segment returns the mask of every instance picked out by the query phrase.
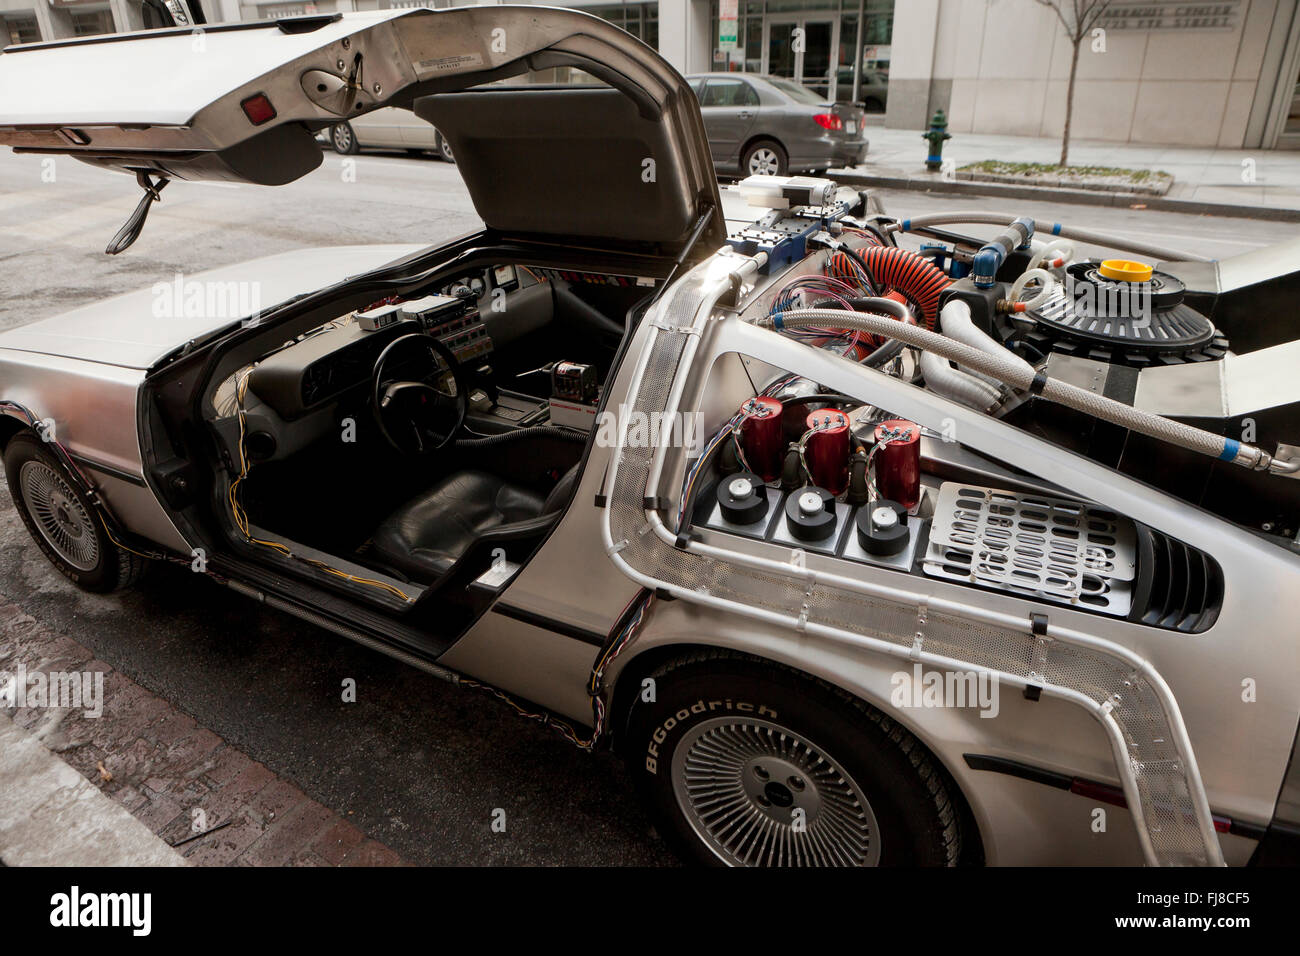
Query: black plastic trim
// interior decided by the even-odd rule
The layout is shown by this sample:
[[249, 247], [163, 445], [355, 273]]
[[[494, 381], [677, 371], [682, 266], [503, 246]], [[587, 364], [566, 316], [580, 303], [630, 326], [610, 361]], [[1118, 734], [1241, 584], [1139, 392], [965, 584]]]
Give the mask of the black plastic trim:
[[597, 647], [602, 647], [606, 640], [606, 635], [579, 627], [498, 601], [491, 609], [494, 612], [515, 620], [548, 630]]
[[78, 466], [139, 487], [148, 487], [145, 479], [141, 476], [132, 474], [78, 455], [69, 455]]

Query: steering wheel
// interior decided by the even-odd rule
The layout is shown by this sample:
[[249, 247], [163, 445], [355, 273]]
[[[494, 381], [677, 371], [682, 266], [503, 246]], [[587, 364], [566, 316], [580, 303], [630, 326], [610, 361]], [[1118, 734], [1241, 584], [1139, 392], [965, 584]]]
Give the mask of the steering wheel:
[[[396, 338], [384, 348], [376, 362], [372, 375], [372, 402], [381, 432], [393, 447], [404, 454], [423, 455], [444, 447], [464, 423], [468, 410], [469, 388], [463, 368], [450, 349], [436, 338], [422, 333], [411, 333]], [[419, 380], [392, 379], [386, 373], [386, 367], [400, 354], [407, 354], [410, 361], [418, 353], [428, 362], [424, 377], [439, 370], [436, 359], [440, 359], [450, 373], [454, 387], [454, 395]]]

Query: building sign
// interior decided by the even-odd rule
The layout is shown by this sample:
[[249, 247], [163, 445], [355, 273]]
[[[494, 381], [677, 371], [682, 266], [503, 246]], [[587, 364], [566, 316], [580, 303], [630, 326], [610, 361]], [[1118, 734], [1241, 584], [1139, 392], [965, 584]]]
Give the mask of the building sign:
[[317, 4], [309, 1], [299, 4], [281, 4], [268, 6], [260, 8], [259, 13], [263, 19], [284, 19], [305, 16], [312, 16], [318, 13]]
[[1239, 0], [1200, 0], [1196, 2], [1174, 2], [1168, 0], [1164, 2], [1110, 4], [1101, 15], [1097, 25], [1108, 30], [1231, 30], [1236, 28]]
[[379, 0], [378, 9], [382, 10], [397, 9], [443, 9], [450, 6], [452, 0]]
[[719, 30], [717, 47], [721, 50], [734, 50], [739, 48], [738, 35], [738, 0], [719, 0]]

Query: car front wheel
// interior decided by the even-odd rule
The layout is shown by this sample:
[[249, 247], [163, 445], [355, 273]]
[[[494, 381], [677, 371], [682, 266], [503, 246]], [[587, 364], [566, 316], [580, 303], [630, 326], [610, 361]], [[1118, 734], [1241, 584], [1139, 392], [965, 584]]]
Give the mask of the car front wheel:
[[788, 158], [783, 148], [772, 140], [760, 140], [749, 147], [742, 158], [741, 169], [749, 175], [785, 175], [788, 170]]
[[960, 851], [960, 824], [947, 779], [928, 752], [910, 733], [876, 710], [842, 692], [789, 669], [725, 652], [705, 652], [671, 663], [650, 674], [655, 701], [636, 700], [628, 716], [625, 754], [641, 795], [666, 838], [684, 858], [709, 865], [754, 866], [802, 866], [955, 865]]
[[85, 495], [44, 442], [29, 431], [14, 436], [5, 448], [4, 463], [9, 489], [16, 508], [30, 535], [50, 562], [66, 577], [83, 590], [104, 593], [128, 587], [138, 580], [149, 564], [148, 559], [119, 547], [110, 537], [94, 505]]
[[350, 155], [358, 153], [360, 148], [353, 128], [346, 121], [334, 125], [331, 130], [330, 138], [332, 146], [337, 153], [345, 155]]

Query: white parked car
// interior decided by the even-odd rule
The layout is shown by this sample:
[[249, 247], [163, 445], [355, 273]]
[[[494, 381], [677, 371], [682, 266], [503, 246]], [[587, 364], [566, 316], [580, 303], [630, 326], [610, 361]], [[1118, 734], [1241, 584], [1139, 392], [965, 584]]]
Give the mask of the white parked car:
[[402, 149], [412, 153], [432, 152], [447, 162], [455, 162], [449, 143], [435, 127], [417, 117], [411, 110], [392, 107], [385, 107], [332, 125], [327, 130], [328, 142], [336, 152], [347, 155], [357, 153], [364, 148]]

